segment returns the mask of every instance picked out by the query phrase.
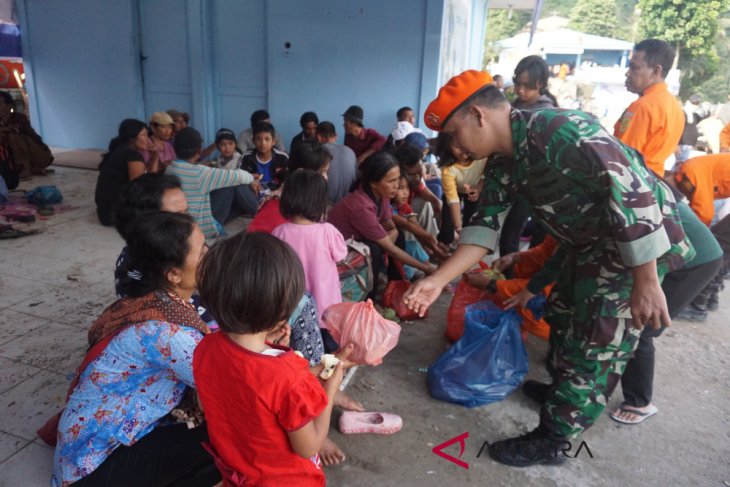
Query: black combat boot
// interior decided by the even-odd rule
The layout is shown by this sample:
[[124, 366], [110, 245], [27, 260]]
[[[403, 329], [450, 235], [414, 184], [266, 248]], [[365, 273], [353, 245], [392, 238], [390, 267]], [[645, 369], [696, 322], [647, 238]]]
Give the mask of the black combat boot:
[[544, 405], [551, 384], [548, 384], [533, 380], [526, 380], [522, 386], [522, 390], [525, 395], [540, 405]]
[[556, 465], [565, 462], [565, 457], [562, 453], [564, 449], [570, 449], [570, 443], [567, 438], [556, 436], [540, 424], [536, 429], [524, 435], [497, 442], [489, 446], [489, 454], [491, 458], [500, 463], [511, 466], [524, 467], [541, 464], [548, 465]]

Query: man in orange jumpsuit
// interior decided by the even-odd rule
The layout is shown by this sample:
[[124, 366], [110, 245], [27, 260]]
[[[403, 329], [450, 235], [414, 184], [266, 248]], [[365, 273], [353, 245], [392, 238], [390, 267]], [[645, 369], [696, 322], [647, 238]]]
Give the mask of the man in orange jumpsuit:
[[663, 177], [665, 160], [675, 151], [684, 129], [684, 113], [681, 105], [668, 90], [665, 80], [674, 60], [674, 49], [666, 42], [655, 39], [646, 39], [635, 45], [626, 74], [626, 86], [628, 91], [638, 94], [639, 98], [628, 107], [614, 126], [614, 136], [627, 145], [636, 149], [643, 155], [646, 165], [658, 175]]
[[[730, 153], [722, 153], [689, 159], [678, 168], [675, 175], [675, 182], [678, 189], [688, 198], [692, 209], [703, 223], [710, 226], [715, 213], [714, 200], [730, 197]], [[719, 292], [724, 286], [724, 278], [730, 268], [730, 214], [710, 228], [722, 248], [724, 255], [720, 269], [715, 277], [676, 318], [688, 321], [701, 322], [705, 320], [709, 311], [717, 310], [719, 306]]]

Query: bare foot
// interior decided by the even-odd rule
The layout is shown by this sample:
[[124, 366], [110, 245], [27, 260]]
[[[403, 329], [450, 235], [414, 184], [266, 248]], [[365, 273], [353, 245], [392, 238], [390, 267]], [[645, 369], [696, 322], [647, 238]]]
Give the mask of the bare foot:
[[334, 406], [350, 411], [354, 411], [363, 412], [365, 411], [363, 404], [353, 399], [342, 391], [338, 391], [335, 396], [334, 401]]
[[346, 458], [344, 452], [333, 442], [328, 438], [324, 442], [322, 447], [319, 452], [322, 463], [327, 466], [337, 465], [345, 461]]

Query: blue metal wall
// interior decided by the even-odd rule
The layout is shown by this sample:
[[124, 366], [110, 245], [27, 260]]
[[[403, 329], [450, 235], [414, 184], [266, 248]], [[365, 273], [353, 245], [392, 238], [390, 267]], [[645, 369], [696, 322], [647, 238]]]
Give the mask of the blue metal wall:
[[148, 118], [153, 111], [175, 108], [191, 112], [193, 123], [209, 140], [221, 125], [239, 131], [246, 127], [251, 110], [267, 108], [286, 142], [299, 130], [298, 119], [303, 111], [312, 110], [341, 127], [341, 114], [351, 103], [364, 106], [366, 123], [385, 133], [391, 129], [397, 108], [408, 104], [421, 113], [436, 92], [443, 0], [310, 0], [303, 2], [280, 0], [18, 0], [33, 122], [49, 145], [71, 148], [105, 147], [124, 117]]

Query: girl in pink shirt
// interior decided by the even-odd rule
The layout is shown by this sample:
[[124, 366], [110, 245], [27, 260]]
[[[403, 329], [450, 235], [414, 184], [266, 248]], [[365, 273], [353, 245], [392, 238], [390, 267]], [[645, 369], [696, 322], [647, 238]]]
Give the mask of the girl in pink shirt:
[[329, 306], [342, 302], [339, 278], [336, 263], [347, 256], [347, 246], [341, 233], [332, 225], [323, 221], [325, 217], [327, 205], [327, 185], [323, 176], [313, 170], [301, 169], [296, 171], [287, 178], [281, 197], [280, 210], [282, 216], [290, 221], [277, 227], [272, 234], [290, 245], [300, 258], [304, 269], [307, 290], [312, 294], [316, 302], [326, 351], [330, 353], [327, 339], [329, 334], [321, 319], [323, 313]]

